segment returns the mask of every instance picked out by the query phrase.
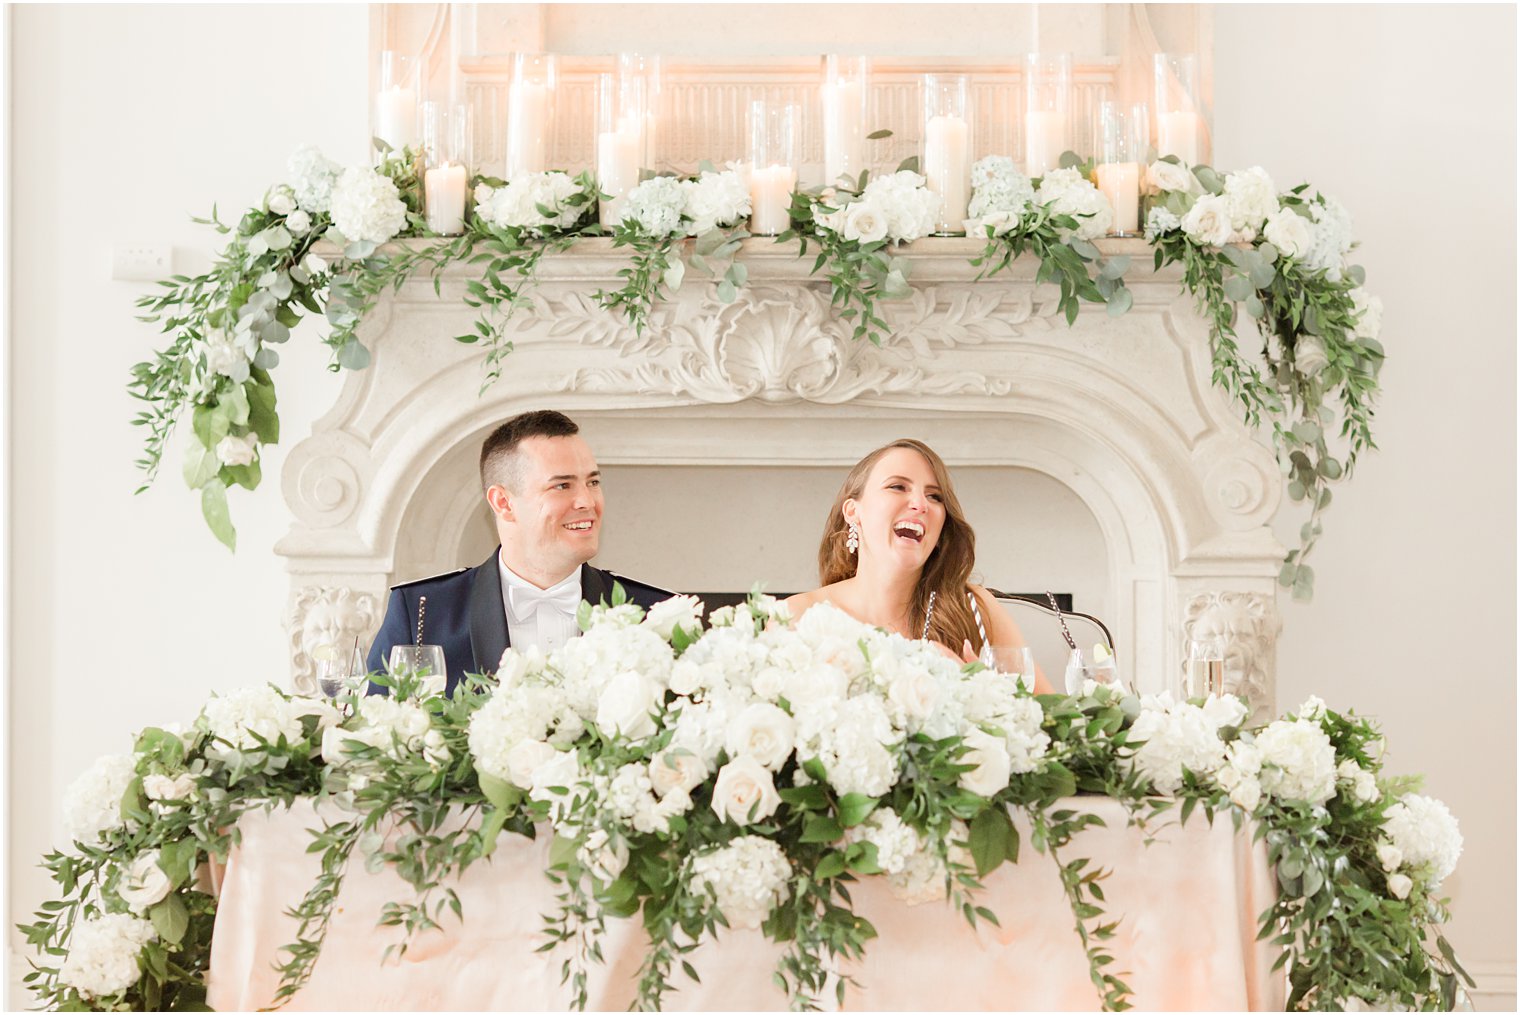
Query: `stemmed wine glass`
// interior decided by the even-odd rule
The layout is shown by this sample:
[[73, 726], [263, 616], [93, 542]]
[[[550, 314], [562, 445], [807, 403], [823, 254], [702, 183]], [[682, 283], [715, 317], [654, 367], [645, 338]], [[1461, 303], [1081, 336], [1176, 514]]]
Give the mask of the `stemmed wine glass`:
[[1065, 683], [1067, 694], [1079, 695], [1085, 682], [1089, 680], [1123, 690], [1117, 671], [1116, 658], [1102, 643], [1095, 645], [1089, 654], [1078, 648], [1072, 648], [1065, 671]]
[[413, 678], [416, 682], [415, 695], [419, 697], [431, 697], [444, 695], [447, 687], [444, 652], [441, 645], [411, 644], [392, 646], [386, 670], [399, 685], [405, 682], [404, 678]]
[[992, 669], [1015, 676], [1021, 687], [1032, 693], [1035, 685], [1035, 667], [1031, 649], [1027, 646], [1012, 646], [1002, 645], [996, 646], [985, 643], [979, 660], [985, 665]]

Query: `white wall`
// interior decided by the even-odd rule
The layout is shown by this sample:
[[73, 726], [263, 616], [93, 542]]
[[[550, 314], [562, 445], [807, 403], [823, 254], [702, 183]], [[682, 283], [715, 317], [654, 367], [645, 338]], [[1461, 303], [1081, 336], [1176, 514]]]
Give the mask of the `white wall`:
[[[33, 865], [61, 830], [56, 802], [64, 787], [101, 751], [127, 749], [129, 732], [148, 723], [189, 718], [209, 691], [285, 676], [281, 614], [288, 582], [271, 548], [288, 524], [277, 486], [283, 450], [270, 450], [264, 490], [232, 500], [242, 541], [235, 557], [213, 542], [178, 477], [177, 451], [153, 491], [133, 498], [139, 432], [125, 424], [138, 407], [124, 392], [129, 368], [158, 345], [158, 335], [133, 320], [132, 299], [147, 287], [107, 280], [111, 245], [139, 241], [173, 242], [188, 269], [215, 238], [187, 220], [218, 203], [232, 214], [256, 200], [294, 146], [309, 140], [345, 162], [362, 157], [368, 10], [355, 7], [52, 7], [13, 8], [12, 293], [11, 539], [8, 924], [27, 917], [48, 887]], [[1313, 692], [1383, 719], [1396, 771], [1429, 773], [1428, 789], [1449, 802], [1462, 821], [1469, 851], [1452, 881], [1455, 944], [1475, 967], [1512, 976], [1515, 949], [1514, 432], [1514, 10], [1507, 9], [1221, 7], [1215, 11], [1218, 163], [1265, 165], [1282, 185], [1310, 178], [1344, 200], [1358, 222], [1370, 284], [1387, 302], [1384, 339], [1391, 352], [1377, 432], [1383, 447], [1338, 494], [1316, 562], [1320, 591], [1311, 607], [1288, 604], [1279, 667], [1285, 703]], [[337, 387], [310, 335], [297, 334], [278, 373], [288, 446], [330, 405]], [[933, 49], [982, 53], [984, 48], [936, 34]], [[779, 19], [767, 26], [780, 39], [807, 30]]]

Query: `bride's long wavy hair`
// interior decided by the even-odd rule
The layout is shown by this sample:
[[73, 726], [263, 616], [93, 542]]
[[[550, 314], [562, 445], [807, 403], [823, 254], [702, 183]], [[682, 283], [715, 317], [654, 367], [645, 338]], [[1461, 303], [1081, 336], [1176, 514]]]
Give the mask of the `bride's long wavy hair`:
[[910, 630], [915, 636], [922, 631], [931, 593], [935, 593], [934, 611], [927, 636], [959, 653], [963, 642], [968, 640], [979, 653], [983, 643], [968, 602], [968, 580], [975, 561], [975, 537], [956, 495], [945, 462], [922, 441], [904, 437], [877, 449], [858, 462], [847, 474], [827, 518], [819, 550], [819, 576], [822, 587], [856, 575], [858, 557], [846, 545], [848, 527], [842, 510], [846, 499], [859, 498], [872, 469], [883, 455], [896, 447], [917, 451], [929, 464], [943, 498], [946, 516], [937, 544], [926, 561], [914, 591], [910, 609]]

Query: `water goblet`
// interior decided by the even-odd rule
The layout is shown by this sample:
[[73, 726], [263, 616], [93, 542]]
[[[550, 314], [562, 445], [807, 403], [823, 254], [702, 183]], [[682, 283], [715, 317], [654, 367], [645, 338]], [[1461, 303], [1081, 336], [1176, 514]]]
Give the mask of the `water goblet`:
[[989, 644], [984, 646], [981, 659], [984, 664], [1000, 672], [1016, 676], [1020, 686], [1032, 693], [1035, 685], [1035, 667], [1031, 649], [1027, 646], [1013, 646], [1005, 645], [993, 646]]
[[1117, 690], [1123, 690], [1123, 685], [1118, 676], [1116, 660], [1112, 653], [1103, 644], [1095, 644], [1092, 651], [1088, 654], [1079, 648], [1072, 648], [1065, 671], [1066, 692], [1071, 695], [1079, 695], [1087, 681], [1110, 686]]
[[441, 645], [412, 644], [392, 646], [386, 670], [399, 685], [406, 678], [414, 678], [417, 697], [432, 697], [444, 694], [447, 686], [444, 652]]

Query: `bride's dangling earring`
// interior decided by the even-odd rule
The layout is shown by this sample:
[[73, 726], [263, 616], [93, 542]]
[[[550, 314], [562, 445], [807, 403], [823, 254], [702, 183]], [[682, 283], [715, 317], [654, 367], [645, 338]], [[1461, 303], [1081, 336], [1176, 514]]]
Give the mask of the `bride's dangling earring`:
[[846, 543], [847, 549], [852, 555], [858, 551], [860, 530], [858, 524], [851, 521], [848, 525], [848, 531]]

